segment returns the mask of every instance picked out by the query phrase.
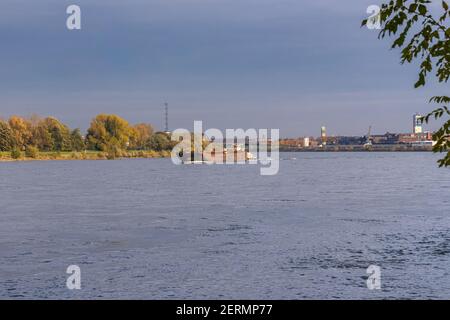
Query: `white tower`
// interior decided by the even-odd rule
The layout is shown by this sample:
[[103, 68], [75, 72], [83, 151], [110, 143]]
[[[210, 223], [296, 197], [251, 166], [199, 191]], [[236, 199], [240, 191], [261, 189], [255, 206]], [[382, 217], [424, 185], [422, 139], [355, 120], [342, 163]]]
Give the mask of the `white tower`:
[[419, 134], [423, 133], [423, 129], [421, 120], [422, 116], [420, 114], [416, 113], [413, 117], [413, 133], [415, 134]]
[[327, 138], [326, 133], [326, 128], [327, 127], [323, 126], [321, 128], [321, 135], [322, 145], [324, 145], [325, 147]]

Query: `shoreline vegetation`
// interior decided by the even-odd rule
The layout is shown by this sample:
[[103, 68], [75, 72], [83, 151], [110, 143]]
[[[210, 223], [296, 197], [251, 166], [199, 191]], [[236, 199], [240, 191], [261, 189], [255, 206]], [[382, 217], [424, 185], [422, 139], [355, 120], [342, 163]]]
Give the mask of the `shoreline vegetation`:
[[148, 151], [136, 150], [132, 151], [130, 150], [117, 155], [113, 158], [106, 152], [92, 151], [70, 152], [39, 152], [35, 155], [33, 157], [27, 156], [23, 153], [17, 158], [13, 158], [10, 152], [0, 152], [0, 162], [29, 161], [46, 161], [59, 160], [63, 161], [74, 160], [103, 160], [126, 159], [141, 158], [139, 159], [154, 158], [170, 158], [170, 152], [165, 150], [163, 151], [154, 151], [152, 150]]
[[113, 114], [100, 114], [93, 118], [85, 135], [81, 133], [80, 129], [73, 129], [53, 117], [42, 118], [36, 115], [26, 118], [12, 115], [7, 121], [0, 118], [0, 161], [49, 160], [108, 160], [126, 158], [155, 158], [170, 157], [170, 153], [176, 142], [171, 141], [169, 134], [164, 132], [154, 132], [153, 126], [148, 123], [141, 123], [134, 125], [129, 124], [125, 119]]

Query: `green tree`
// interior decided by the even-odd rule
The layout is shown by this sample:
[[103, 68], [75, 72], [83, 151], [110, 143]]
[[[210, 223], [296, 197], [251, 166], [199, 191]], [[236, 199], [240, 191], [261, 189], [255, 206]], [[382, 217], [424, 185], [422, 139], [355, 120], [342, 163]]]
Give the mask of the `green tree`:
[[85, 149], [85, 144], [83, 138], [81, 134], [80, 129], [77, 128], [72, 131], [70, 135], [71, 143], [71, 147], [72, 151], [81, 151]]
[[132, 133], [128, 122], [116, 115], [112, 115], [100, 114], [93, 119], [92, 121], [86, 138], [88, 146], [91, 149], [103, 151], [108, 151], [112, 145], [121, 149], [127, 148], [129, 144], [131, 133]]
[[32, 129], [32, 133], [31, 144], [36, 146], [39, 150], [46, 152], [54, 150], [54, 142], [51, 133], [50, 133], [46, 122], [42, 120], [38, 120], [35, 124]]
[[[449, 25], [450, 15], [449, 5], [445, 1], [441, 2], [439, 15], [431, 12], [432, 3], [428, 0], [394, 0], [382, 5], [379, 18], [381, 23], [381, 30], [378, 38], [395, 37], [392, 48], [401, 48], [401, 63], [417, 62], [419, 66], [419, 74], [414, 88], [425, 86], [429, 74], [433, 72], [439, 83], [447, 83], [450, 76], [450, 29]], [[433, 140], [437, 142], [433, 148], [434, 152], [447, 152], [443, 159], [438, 160], [439, 166], [450, 166], [450, 111], [448, 105], [450, 101], [450, 97], [443, 95], [431, 97], [430, 103], [438, 104], [438, 107], [423, 118], [423, 122], [427, 122], [432, 118], [439, 119], [445, 116], [443, 125], [433, 135]], [[367, 25], [368, 19], [362, 21], [362, 25]]]
[[13, 134], [11, 129], [9, 126], [9, 124], [1, 120], [0, 121], [0, 151], [11, 151], [11, 150], [14, 145], [13, 138]]
[[158, 132], [153, 135], [152, 135], [147, 144], [149, 149], [157, 151], [170, 150], [172, 147], [172, 143], [169, 136], [165, 133], [161, 132]]
[[52, 117], [49, 117], [43, 120], [46, 126], [48, 131], [51, 136], [53, 144], [53, 151], [71, 151], [71, 139], [70, 130], [67, 126], [62, 123], [57, 119]]

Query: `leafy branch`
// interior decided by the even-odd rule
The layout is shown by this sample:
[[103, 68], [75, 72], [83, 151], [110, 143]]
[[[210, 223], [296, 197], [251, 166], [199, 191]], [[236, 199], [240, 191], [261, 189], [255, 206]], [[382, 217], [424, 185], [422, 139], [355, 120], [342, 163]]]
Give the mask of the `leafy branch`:
[[[442, 13], [437, 19], [431, 14], [429, 6], [432, 1], [426, 0], [392, 0], [388, 3], [382, 4], [379, 16], [380, 23], [382, 27], [379, 34], [380, 39], [387, 37], [396, 36], [391, 48], [401, 48], [401, 64], [419, 61], [419, 74], [414, 86], [418, 88], [425, 85], [428, 77], [434, 68], [436, 77], [439, 83], [447, 83], [450, 76], [450, 27], [447, 26], [450, 19], [450, 13], [449, 6], [446, 1], [442, 1], [441, 6]], [[446, 156], [438, 161], [439, 166], [450, 166], [450, 119], [433, 134], [433, 139], [436, 143], [433, 147], [433, 152], [447, 152]], [[422, 122], [428, 122], [430, 118], [439, 119], [445, 116], [450, 118], [449, 110], [447, 106], [440, 106], [422, 118]], [[443, 104], [450, 104], [450, 96], [435, 96], [430, 99], [430, 103]], [[367, 25], [368, 19], [362, 21], [362, 26]]]

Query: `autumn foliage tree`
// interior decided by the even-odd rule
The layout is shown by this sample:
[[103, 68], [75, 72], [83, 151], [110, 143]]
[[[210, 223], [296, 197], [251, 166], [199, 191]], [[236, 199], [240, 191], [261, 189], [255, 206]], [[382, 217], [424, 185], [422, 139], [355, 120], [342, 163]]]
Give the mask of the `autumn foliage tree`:
[[16, 116], [12, 116], [9, 120], [9, 125], [12, 132], [13, 139], [15, 147], [21, 150], [23, 150], [27, 144], [29, 144], [32, 137], [32, 133], [31, 129], [32, 127], [30, 122], [20, 117]]
[[132, 149], [139, 150], [143, 150], [148, 149], [148, 145], [151, 138], [154, 132], [154, 131], [153, 127], [149, 124], [143, 123], [139, 123], [141, 124], [134, 125], [131, 129], [130, 144], [130, 148]]
[[37, 157], [39, 152], [64, 152], [92, 150], [105, 152], [108, 158], [114, 158], [121, 155], [126, 150], [151, 150], [160, 151], [169, 149], [172, 145], [169, 136], [164, 133], [154, 134], [154, 129], [150, 124], [142, 123], [132, 126], [125, 119], [113, 114], [100, 114], [93, 119], [84, 139], [79, 129], [72, 130], [66, 125], [54, 117], [40, 118], [37, 114], [25, 119], [14, 115], [7, 121], [0, 120], [0, 151], [14, 151], [18, 158], [23, 150], [26, 157]]
[[[13, 148], [21, 151], [31, 150], [36, 150], [44, 152], [49, 152], [54, 151], [58, 152], [63, 151], [80, 151], [84, 149], [84, 140], [79, 129], [72, 130], [67, 126], [54, 117], [41, 118], [37, 116], [33, 116], [29, 118], [24, 118], [16, 116], [12, 116], [8, 122], [4, 121], [0, 121], [0, 151], [11, 151]], [[37, 153], [33, 151], [33, 154]]]
[[108, 151], [112, 147], [121, 149], [125, 149], [129, 146], [130, 138], [132, 131], [128, 122], [122, 118], [116, 115], [100, 114], [93, 119], [89, 128], [88, 133], [86, 138], [88, 146], [91, 149], [102, 151]]
[[35, 146], [41, 151], [47, 152], [50, 151], [54, 150], [54, 140], [53, 142], [52, 136], [47, 127], [46, 122], [42, 120], [37, 120], [32, 129], [32, 135], [31, 144]]
[[[415, 88], [424, 87], [429, 76], [433, 74], [439, 83], [447, 83], [450, 76], [450, 13], [449, 6], [445, 0], [440, 3], [440, 13], [437, 13], [431, 1], [427, 0], [394, 0], [382, 5], [380, 13], [378, 18], [381, 24], [379, 38], [394, 37], [392, 48], [401, 48], [401, 63], [408, 63], [417, 62], [419, 67], [418, 79], [415, 84]], [[450, 166], [450, 110], [448, 106], [450, 102], [450, 97], [445, 95], [431, 97], [430, 102], [439, 105], [422, 119], [426, 123], [432, 118], [444, 120], [444, 124], [433, 134], [433, 139], [436, 143], [433, 148], [434, 152], [446, 153], [445, 157], [438, 161], [439, 166]], [[363, 26], [369, 23], [367, 19], [362, 22]]]

